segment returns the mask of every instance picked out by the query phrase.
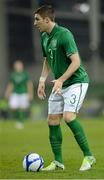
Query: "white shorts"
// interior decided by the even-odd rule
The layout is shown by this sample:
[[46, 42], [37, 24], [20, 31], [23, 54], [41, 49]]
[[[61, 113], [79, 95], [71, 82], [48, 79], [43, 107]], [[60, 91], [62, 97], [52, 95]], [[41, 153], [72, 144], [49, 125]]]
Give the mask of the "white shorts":
[[28, 94], [24, 93], [25, 94], [20, 94], [14, 93], [10, 96], [9, 101], [9, 107], [12, 109], [20, 109], [18, 108], [23, 109], [27, 109], [29, 106], [30, 105], [29, 100]]
[[78, 113], [78, 112], [81, 107], [85, 97], [88, 87], [88, 83], [77, 83], [72, 85], [67, 88], [61, 90], [61, 94], [57, 94], [51, 93], [48, 101], [48, 114], [63, 114], [63, 112], [74, 112]]

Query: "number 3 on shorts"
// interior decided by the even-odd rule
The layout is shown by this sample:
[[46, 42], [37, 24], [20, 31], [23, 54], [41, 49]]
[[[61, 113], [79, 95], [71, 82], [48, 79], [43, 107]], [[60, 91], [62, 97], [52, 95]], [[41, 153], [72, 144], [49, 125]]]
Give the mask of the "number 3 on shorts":
[[76, 102], [76, 95], [74, 94], [71, 95], [70, 103], [73, 104]]

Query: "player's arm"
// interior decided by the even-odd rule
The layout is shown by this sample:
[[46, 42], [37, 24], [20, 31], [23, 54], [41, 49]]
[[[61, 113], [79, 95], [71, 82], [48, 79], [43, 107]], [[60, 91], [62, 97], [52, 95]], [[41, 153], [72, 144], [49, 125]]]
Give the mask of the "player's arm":
[[73, 34], [69, 31], [67, 31], [65, 35], [65, 33], [62, 34], [62, 45], [67, 57], [68, 57], [69, 61], [71, 61], [71, 62], [68, 68], [64, 74], [58, 79], [61, 81], [62, 81], [62, 84], [64, 82], [71, 77], [80, 66], [80, 59], [78, 51], [74, 38]]
[[67, 31], [61, 35], [60, 43], [63, 48], [63, 49], [65, 53], [68, 58], [69, 62], [70, 60], [71, 62], [69, 66], [63, 75], [58, 79], [53, 81], [54, 85], [53, 90], [53, 92], [57, 92], [55, 93], [59, 92], [62, 87], [63, 83], [74, 74], [77, 69], [79, 68], [80, 64], [80, 58], [79, 56], [77, 47], [73, 36], [71, 32], [69, 31]]
[[48, 62], [46, 58], [44, 58], [43, 66], [41, 74], [39, 81], [38, 90], [38, 96], [40, 99], [44, 99], [46, 97], [45, 90], [45, 82], [50, 72], [50, 68]]
[[62, 76], [58, 79], [53, 81], [54, 85], [53, 90], [52, 91], [56, 93], [60, 93], [60, 91], [64, 82], [74, 74], [77, 69], [78, 69], [80, 65], [80, 61], [79, 54], [77, 53], [73, 54], [72, 54], [69, 59], [70, 61], [71, 59], [71, 63], [68, 68]]
[[7, 88], [5, 92], [5, 98], [9, 98], [9, 97], [11, 94], [13, 90], [13, 84], [10, 82], [7, 86]]
[[66, 71], [59, 79], [63, 84], [67, 79], [71, 77], [80, 66], [80, 60], [79, 55], [80, 54], [76, 53], [71, 55], [69, 60], [71, 60], [71, 63]]
[[49, 64], [48, 64], [46, 51], [44, 45], [43, 45], [45, 40], [45, 36], [43, 32], [41, 35], [41, 45], [43, 57], [43, 65], [41, 74], [39, 82], [45, 82], [49, 74], [50, 70]]
[[50, 68], [48, 62], [46, 58], [44, 58], [43, 66], [41, 74], [39, 81], [44, 81], [45, 82], [49, 74], [50, 70]]

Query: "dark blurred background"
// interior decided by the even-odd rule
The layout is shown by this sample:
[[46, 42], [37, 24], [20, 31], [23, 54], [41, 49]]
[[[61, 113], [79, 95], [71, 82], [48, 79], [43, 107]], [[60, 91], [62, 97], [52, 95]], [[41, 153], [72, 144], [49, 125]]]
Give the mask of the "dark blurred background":
[[[52, 0], [0, 0], [0, 97], [2, 98], [4, 95], [4, 91], [7, 84], [12, 67], [13, 62], [17, 59], [21, 59], [30, 73], [32, 79], [35, 85], [34, 87], [36, 90], [38, 80], [40, 75], [42, 63], [42, 56], [39, 36], [39, 32], [35, 29], [34, 24], [34, 20], [33, 13], [36, 8], [41, 5], [46, 4], [50, 4], [54, 6], [56, 13], [56, 19], [59, 24], [68, 27], [73, 33], [77, 42], [83, 62], [87, 70], [91, 80], [88, 96], [89, 101], [86, 102], [85, 106], [87, 107], [86, 110], [82, 109], [82, 113], [87, 114], [91, 113], [96, 115], [103, 114], [104, 116], [104, 32], [104, 0], [59, 0], [61, 1]], [[48, 80], [49, 83], [51, 76]], [[47, 84], [50, 85], [50, 83]]]

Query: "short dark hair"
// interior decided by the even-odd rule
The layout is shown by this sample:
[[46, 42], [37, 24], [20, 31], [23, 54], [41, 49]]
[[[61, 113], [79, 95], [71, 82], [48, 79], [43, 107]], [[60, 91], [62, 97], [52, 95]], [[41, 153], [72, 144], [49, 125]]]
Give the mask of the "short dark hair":
[[41, 17], [46, 18], [44, 17], [49, 17], [51, 20], [52, 21], [56, 20], [55, 19], [55, 15], [53, 7], [50, 5], [43, 5], [37, 9], [34, 13], [35, 14], [39, 14]]

